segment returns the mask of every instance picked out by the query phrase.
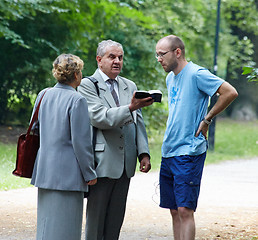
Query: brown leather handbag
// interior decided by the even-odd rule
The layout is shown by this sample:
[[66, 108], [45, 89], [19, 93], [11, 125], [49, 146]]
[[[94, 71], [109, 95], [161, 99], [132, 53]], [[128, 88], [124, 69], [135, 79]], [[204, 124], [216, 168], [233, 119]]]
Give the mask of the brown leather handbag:
[[35, 130], [31, 132], [33, 125], [38, 119], [38, 114], [40, 105], [43, 98], [47, 90], [43, 93], [43, 94], [34, 113], [28, 129], [26, 134], [21, 134], [18, 139], [17, 148], [16, 165], [15, 169], [12, 173], [16, 176], [28, 178], [31, 178], [35, 161], [39, 147], [39, 136], [36, 132]]

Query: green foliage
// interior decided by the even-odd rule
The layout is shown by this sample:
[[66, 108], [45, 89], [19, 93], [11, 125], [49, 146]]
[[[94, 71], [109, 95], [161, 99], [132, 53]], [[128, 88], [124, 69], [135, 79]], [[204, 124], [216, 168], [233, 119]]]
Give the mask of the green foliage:
[[4, 0], [0, 2], [0, 16], [1, 14], [0, 23], [0, 38], [3, 37], [7, 40], [11, 40], [12, 44], [18, 44], [23, 47], [30, 48], [30, 46], [26, 44], [21, 36], [11, 29], [10, 24], [13, 21], [17, 21], [27, 17], [31, 19], [35, 16], [37, 12], [49, 13], [54, 12], [62, 12], [66, 10], [58, 8], [53, 5], [52, 6], [53, 2], [62, 2], [59, 0], [24, 0], [20, 1], [12, 0]]
[[233, 42], [234, 46], [234, 54], [232, 51], [232, 55], [228, 58], [228, 62], [230, 62], [231, 63], [228, 68], [228, 72], [232, 74], [230, 76], [231, 80], [238, 80], [239, 78], [239, 69], [241, 69], [243, 63], [253, 64], [252, 60], [252, 56], [254, 52], [253, 49], [253, 45], [250, 40], [246, 37], [240, 40], [236, 40]]
[[232, 25], [233, 27], [244, 30], [246, 32], [258, 34], [257, 24], [258, 20], [257, 9], [257, 1], [255, 0], [237, 1], [239, 0], [224, 0], [222, 3], [224, 11], [223, 12], [228, 23]]
[[[1, 97], [0, 102], [0, 124], [8, 121], [12, 121], [14, 112], [9, 101], [15, 97], [19, 98], [21, 103], [28, 97], [34, 93], [36, 93], [50, 82], [51, 65], [52, 61], [59, 51], [55, 46], [55, 42], [58, 42], [60, 46], [62, 43], [52, 36], [54, 32], [58, 34], [58, 30], [62, 30], [60, 24], [56, 24], [56, 14], [67, 11], [52, 5], [53, 1], [1, 1], [1, 11], [2, 18], [0, 20], [0, 24], [6, 28], [0, 28], [0, 41], [1, 61], [0, 68], [1, 72], [0, 85], [0, 93]], [[23, 116], [20, 115], [15, 117], [21, 117], [20, 123], [29, 122], [28, 113], [31, 109], [31, 105], [27, 105], [27, 113]], [[16, 38], [5, 34], [6, 30], [15, 33]], [[47, 25], [52, 23], [50, 30]], [[62, 1], [55, 1], [53, 2], [57, 3]], [[63, 29], [66, 26], [62, 25]]]
[[[13, 109], [8, 109], [6, 99], [13, 98], [13, 94], [22, 99], [24, 95], [28, 94], [36, 93], [44, 87], [54, 84], [51, 74], [51, 67], [53, 59], [59, 54], [63, 52], [71, 52], [80, 56], [85, 60], [85, 69], [84, 74], [88, 75], [92, 73], [96, 67], [95, 52], [98, 42], [107, 38], [111, 38], [125, 44], [130, 43], [125, 50], [126, 53], [128, 48], [128, 63], [134, 63], [136, 57], [131, 49], [135, 43], [132, 36], [139, 35], [141, 30], [150, 29], [153, 20], [142, 13], [119, 4], [106, 1], [65, 1], [51, 1], [51, 6], [49, 1], [13, 1], [5, 2], [3, 7], [6, 11], [5, 17], [5, 21], [9, 20], [7, 27], [17, 34], [22, 43], [26, 43], [26, 48], [22, 48], [21, 45], [11, 46], [15, 41], [7, 41], [7, 37], [0, 39], [1, 46], [0, 51], [5, 53], [2, 59], [1, 71], [5, 73], [1, 81], [0, 95], [5, 96], [1, 103], [0, 122], [4, 122], [7, 120], [2, 113], [10, 112]], [[138, 41], [141, 51], [136, 53], [146, 59], [150, 59], [144, 53], [150, 54], [149, 41], [142, 36]], [[125, 74], [127, 66], [133, 74], [126, 76], [130, 78], [137, 76], [143, 71], [144, 63], [140, 69], [136, 62], [135, 66], [125, 65]], [[114, 31], [114, 29], [122, 29], [118, 31]], [[128, 29], [134, 29], [135, 33]], [[26, 7], [26, 11], [21, 10]], [[132, 62], [129, 58], [133, 58]]]
[[243, 66], [243, 70], [242, 75], [248, 75], [247, 78], [248, 81], [251, 82], [258, 82], [258, 68], [250, 67], [246, 67], [248, 66], [244, 67]]
[[239, 96], [235, 104], [242, 102], [250, 103], [255, 106], [258, 100], [257, 89], [258, 91], [258, 86], [252, 83], [246, 85], [246, 78], [241, 75], [242, 71], [242, 66], [254, 66], [258, 48], [257, 41], [258, 30], [256, 25], [258, 21], [257, 8], [258, 3], [256, 0], [240, 1], [233, 0], [235, 1], [226, 0], [225, 3], [223, 1], [223, 13], [228, 27], [231, 31], [231, 47], [228, 53], [227, 67], [227, 71], [226, 80], [230, 82], [238, 90]]
[[163, 94], [163, 98], [161, 103], [153, 103], [150, 107], [144, 108], [142, 109], [143, 119], [144, 117], [144, 122], [147, 127], [148, 134], [152, 135], [161, 129], [163, 129], [167, 120], [168, 112], [168, 107], [166, 93], [164, 89]]
[[[165, 78], [166, 74], [154, 57], [156, 41], [162, 37], [169, 34], [179, 35], [185, 42], [187, 60], [191, 60], [209, 69], [213, 69], [213, 55], [217, 5], [217, 1], [195, 0], [172, 1], [166, 0], [122, 0], [24, 0], [20, 1], [12, 0], [5, 0], [0, 2], [0, 43], [1, 59], [0, 69], [2, 74], [0, 80], [0, 124], [10, 120], [17, 113], [15, 109], [19, 104], [22, 108], [23, 99], [30, 98], [39, 92], [42, 88], [53, 85], [55, 81], [51, 75], [51, 65], [56, 56], [64, 52], [69, 52], [80, 56], [85, 62], [84, 76], [92, 74], [97, 67], [95, 58], [97, 45], [102, 39], [112, 39], [123, 44], [125, 53], [125, 60], [122, 75], [136, 82], [139, 89], [160, 89], [166, 93]], [[241, 73], [241, 66], [248, 65], [253, 66], [253, 45], [249, 36], [258, 34], [256, 25], [258, 17], [255, 0], [239, 1], [224, 0], [221, 4], [221, 25], [218, 64], [218, 76], [226, 77], [234, 85], [238, 84], [238, 78]], [[165, 105], [157, 105], [151, 108], [143, 110], [147, 124], [156, 128], [164, 126], [167, 113]], [[28, 121], [27, 114], [23, 116], [18, 116], [22, 123]], [[245, 94], [249, 96], [254, 92], [248, 90]], [[20, 100], [10, 104], [15, 97]], [[28, 107], [28, 113], [32, 107]]]

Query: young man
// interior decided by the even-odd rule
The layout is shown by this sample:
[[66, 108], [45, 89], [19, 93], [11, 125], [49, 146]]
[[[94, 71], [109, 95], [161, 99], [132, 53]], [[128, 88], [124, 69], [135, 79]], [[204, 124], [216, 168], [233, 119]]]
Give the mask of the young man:
[[[178, 37], [174, 35], [169, 35], [159, 40], [156, 46], [156, 58], [165, 71], [169, 73], [166, 79], [168, 91], [169, 115], [167, 122], [167, 126], [162, 147], [162, 160], [160, 172], [160, 207], [166, 208], [170, 209], [173, 221], [174, 240], [191, 240], [195, 238], [195, 232], [194, 211], [196, 210], [199, 193], [202, 174], [207, 148], [207, 134], [208, 128], [214, 117], [225, 109], [238, 95], [237, 91], [228, 83], [216, 76], [212, 74], [206, 69], [191, 62], [187, 62], [185, 58], [185, 47], [183, 41]], [[220, 95], [214, 107], [207, 113], [208, 102], [210, 97], [217, 93]]]
[[135, 83], [119, 75], [122, 69], [124, 52], [121, 44], [110, 40], [106, 40], [99, 43], [96, 60], [98, 64], [98, 68], [92, 76], [98, 81], [99, 94], [93, 83], [87, 78], [83, 79], [78, 89], [81, 94], [86, 97], [88, 104], [91, 123], [97, 129], [95, 151], [95, 162], [98, 179], [98, 183], [90, 189], [90, 193], [88, 198], [86, 216], [86, 240], [118, 240], [120, 231], [124, 217], [128, 190], [131, 176], [134, 176], [137, 157], [140, 161], [140, 171], [147, 173], [151, 167], [147, 136], [140, 108], [151, 105], [153, 101], [151, 97], [143, 99], [136, 99], [135, 96], [136, 87]]

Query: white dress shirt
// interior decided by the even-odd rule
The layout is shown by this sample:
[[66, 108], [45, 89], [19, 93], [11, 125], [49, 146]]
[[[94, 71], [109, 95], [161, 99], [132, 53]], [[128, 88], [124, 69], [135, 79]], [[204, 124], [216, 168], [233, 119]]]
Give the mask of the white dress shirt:
[[[98, 69], [101, 76], [105, 82], [109, 89], [110, 89], [111, 84], [110, 84], [108, 80], [110, 79], [108, 76], [99, 69]], [[119, 100], [120, 100], [119, 97], [118, 85], [118, 81], [117, 77], [113, 80], [115, 80], [114, 85], [114, 89], [117, 95], [118, 99]]]

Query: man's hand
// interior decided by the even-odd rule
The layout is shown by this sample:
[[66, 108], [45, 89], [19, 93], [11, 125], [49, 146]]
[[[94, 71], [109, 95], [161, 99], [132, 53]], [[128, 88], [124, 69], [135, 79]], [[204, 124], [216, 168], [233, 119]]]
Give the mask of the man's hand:
[[148, 154], [144, 154], [144, 155], [141, 160], [140, 163], [140, 171], [146, 173], [151, 169], [151, 167], [150, 158]]
[[205, 138], [206, 139], [207, 139], [207, 135], [208, 129], [209, 128], [208, 124], [203, 121], [202, 120], [197, 131], [195, 135], [195, 137], [198, 137], [201, 132], [202, 132], [202, 133]]
[[135, 91], [131, 100], [131, 102], [129, 106], [130, 111], [132, 112], [143, 107], [145, 107], [151, 105], [154, 101], [155, 100], [151, 98], [153, 97], [142, 98], [144, 99], [139, 99], [135, 98]]
[[97, 178], [92, 180], [91, 180], [86, 184], [91, 185], [95, 185], [97, 182]]

